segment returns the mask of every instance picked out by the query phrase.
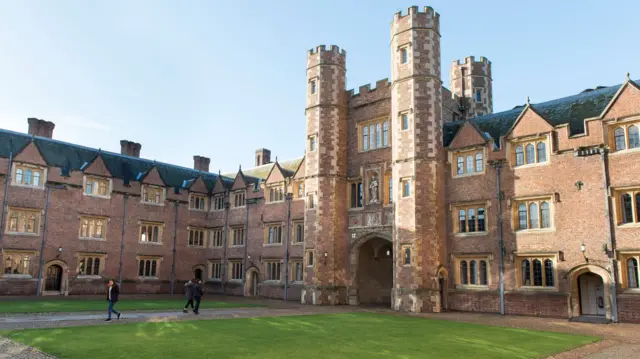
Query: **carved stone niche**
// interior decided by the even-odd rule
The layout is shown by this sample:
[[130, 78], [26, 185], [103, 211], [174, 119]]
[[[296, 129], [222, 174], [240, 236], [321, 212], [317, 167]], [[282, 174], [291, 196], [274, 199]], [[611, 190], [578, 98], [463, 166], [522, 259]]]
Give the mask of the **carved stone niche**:
[[370, 213], [366, 213], [366, 226], [382, 226], [381, 216], [381, 212], [368, 212]]
[[367, 195], [365, 199], [367, 205], [373, 204], [377, 204], [381, 203], [381, 184], [380, 169], [376, 168], [365, 171], [366, 176], [365, 177], [366, 193]]

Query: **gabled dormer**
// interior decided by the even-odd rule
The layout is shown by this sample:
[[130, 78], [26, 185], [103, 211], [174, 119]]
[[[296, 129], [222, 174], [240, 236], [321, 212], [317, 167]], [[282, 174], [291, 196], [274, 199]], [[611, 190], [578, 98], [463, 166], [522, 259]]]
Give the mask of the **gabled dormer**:
[[226, 196], [228, 191], [231, 187], [232, 183], [222, 176], [219, 170], [218, 176], [213, 186], [212, 192], [213, 194], [211, 211], [221, 211], [225, 209]]
[[548, 164], [550, 159], [552, 140], [552, 135], [554, 128], [546, 119], [537, 112], [527, 99], [527, 104], [504, 137], [507, 144], [507, 158], [512, 168], [525, 168], [535, 166]]
[[112, 176], [111, 172], [108, 169], [100, 153], [91, 161], [83, 164], [80, 169], [83, 173], [83, 195], [87, 196], [103, 198], [110, 198], [113, 187]]
[[453, 178], [481, 175], [486, 172], [487, 146], [491, 138], [480, 130], [472, 121], [466, 121], [456, 134], [448, 148], [449, 163], [451, 164], [451, 172]]
[[39, 189], [44, 189], [47, 178], [48, 167], [46, 162], [35, 142], [32, 140], [16, 155], [13, 161], [12, 168], [11, 185], [15, 186]]
[[247, 182], [243, 173], [241, 167], [240, 167], [238, 172], [231, 187], [230, 200], [230, 207], [235, 208], [244, 207], [246, 203], [246, 196]]
[[604, 120], [605, 140], [614, 153], [624, 153], [640, 151], [640, 86], [633, 81], [631, 81], [627, 75], [626, 79], [600, 116]]
[[157, 168], [154, 166], [145, 173], [139, 173], [136, 179], [141, 183], [141, 202], [146, 204], [163, 206], [166, 198], [166, 185]]
[[189, 209], [197, 211], [208, 211], [208, 200], [209, 196], [208, 195], [209, 191], [202, 177], [203, 176], [199, 176], [191, 181], [188, 187], [189, 193]]
[[276, 161], [272, 167], [265, 181], [265, 192], [266, 203], [272, 203], [282, 202], [285, 200], [286, 190], [286, 181], [285, 176], [281, 167], [276, 158]]

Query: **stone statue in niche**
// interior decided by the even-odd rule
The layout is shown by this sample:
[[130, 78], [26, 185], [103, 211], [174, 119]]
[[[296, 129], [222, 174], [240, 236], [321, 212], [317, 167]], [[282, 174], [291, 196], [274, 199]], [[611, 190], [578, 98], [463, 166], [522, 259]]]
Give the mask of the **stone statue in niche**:
[[378, 203], [378, 189], [379, 185], [378, 183], [377, 176], [373, 175], [370, 180], [369, 189], [369, 203]]

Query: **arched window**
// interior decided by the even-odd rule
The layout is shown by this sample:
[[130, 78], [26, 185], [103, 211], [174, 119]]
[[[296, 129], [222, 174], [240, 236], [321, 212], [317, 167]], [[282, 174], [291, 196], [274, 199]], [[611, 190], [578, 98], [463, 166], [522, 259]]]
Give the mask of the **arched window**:
[[515, 150], [516, 156], [516, 166], [519, 166], [524, 164], [524, 156], [523, 147], [521, 146], [517, 146]]
[[628, 286], [630, 288], [639, 288], [638, 273], [638, 262], [636, 258], [631, 258], [627, 260], [627, 263]]
[[139, 273], [138, 275], [142, 277], [143, 276], [144, 276], [145, 261], [144, 260], [140, 260], [139, 263]]
[[542, 286], [543, 284], [542, 269], [542, 264], [540, 260], [534, 258], [533, 263], [534, 287], [535, 286]]
[[468, 228], [469, 232], [475, 232], [476, 230], [475, 219], [476, 221], [475, 210], [473, 209], [469, 209], [468, 212]]
[[28, 170], [26, 170], [24, 178], [24, 182], [23, 183], [28, 185], [32, 184], [32, 172], [29, 168]]
[[487, 262], [483, 260], [481, 260], [480, 263], [480, 280], [479, 284], [482, 285], [488, 285], [488, 279], [487, 266]]
[[537, 145], [537, 150], [538, 162], [546, 162], [546, 144], [543, 142], [539, 142]]
[[615, 129], [614, 134], [615, 146], [617, 151], [624, 150], [626, 149], [626, 146], [624, 129], [619, 127]]
[[366, 125], [362, 130], [362, 139], [363, 149], [364, 151], [368, 150], [369, 146], [369, 139], [368, 128]]
[[528, 144], [526, 147], [526, 163], [529, 164], [535, 163], [535, 150], [533, 144]]
[[545, 278], [546, 282], [546, 286], [551, 287], [555, 286], [554, 285], [554, 272], [553, 261], [547, 258], [544, 262]]
[[33, 185], [35, 186], [39, 186], [40, 178], [40, 172], [36, 171], [34, 172], [33, 181]]
[[633, 125], [628, 128], [629, 144], [629, 148], [631, 149], [640, 147], [640, 136], [638, 127], [635, 125]]
[[483, 160], [483, 154], [481, 153], [477, 153], [475, 156], [476, 173], [477, 172], [482, 172], [483, 170], [484, 163]]
[[531, 281], [530, 264], [529, 260], [523, 260], [521, 264], [522, 283], [520, 284], [523, 286], [531, 286]]
[[477, 228], [479, 232], [483, 232], [486, 230], [485, 223], [485, 209], [483, 208], [478, 208], [477, 224], [478, 224]]
[[464, 172], [464, 161], [463, 157], [458, 157], [457, 160], [457, 173], [458, 175], [462, 175]]
[[466, 173], [473, 173], [474, 171], [474, 166], [473, 168], [474, 162], [473, 157], [470, 155], [466, 157]]
[[468, 280], [467, 263], [466, 261], [461, 261], [460, 264], [460, 284], [466, 285], [467, 283], [468, 285]]
[[632, 198], [630, 194], [626, 193], [621, 196], [622, 214], [622, 222], [625, 223], [629, 223], [633, 222], [632, 205]]
[[518, 229], [523, 230], [528, 228], [527, 223], [527, 208], [526, 204], [520, 204], [518, 208]]
[[92, 275], [93, 265], [93, 258], [88, 258], [87, 261], [86, 271], [86, 275]]
[[369, 140], [369, 148], [373, 150], [373, 149], [377, 148], [375, 146], [375, 127], [372, 123], [369, 127], [369, 135], [370, 133]]
[[145, 273], [144, 275], [148, 277], [149, 276], [151, 275], [151, 262], [150, 260], [146, 260], [145, 263]]
[[549, 228], [551, 227], [550, 222], [550, 208], [548, 203], [543, 201], [540, 205], [541, 221], [541, 228]]
[[471, 260], [469, 264], [470, 274], [470, 284], [474, 285], [477, 284], [477, 264], [475, 260]]
[[15, 178], [16, 183], [21, 184], [22, 184], [23, 178], [23, 170], [21, 169], [17, 169], [16, 172], [16, 180]]
[[297, 226], [297, 230], [296, 234], [297, 236], [297, 240], [295, 240], [299, 243], [303, 242], [303, 228], [302, 224], [298, 224]]
[[466, 232], [466, 214], [465, 210], [460, 210], [459, 213], [459, 232], [464, 233]]
[[410, 265], [411, 261], [411, 253], [410, 248], [406, 248], [404, 252], [404, 264], [406, 265]]
[[382, 124], [380, 123], [378, 123], [376, 127], [376, 146], [377, 148], [381, 148], [382, 146]]
[[538, 214], [538, 207], [537, 203], [531, 203], [529, 206], [529, 218], [530, 228], [533, 229], [538, 228], [538, 219], [539, 221]]

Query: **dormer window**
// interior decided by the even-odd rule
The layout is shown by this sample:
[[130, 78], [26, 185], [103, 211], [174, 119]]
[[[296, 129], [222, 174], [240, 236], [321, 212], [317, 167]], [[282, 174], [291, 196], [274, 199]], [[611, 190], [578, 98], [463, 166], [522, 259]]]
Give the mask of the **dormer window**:
[[629, 125], [622, 125], [615, 128], [613, 132], [613, 145], [616, 151], [621, 151], [629, 149], [640, 148], [640, 123], [637, 123]]
[[279, 185], [275, 186], [273, 186], [269, 187], [269, 202], [280, 202], [284, 201], [284, 190], [283, 186]]
[[190, 202], [189, 209], [191, 210], [195, 210], [206, 211], [207, 209], [207, 196], [199, 194], [191, 193], [190, 196]]
[[244, 207], [245, 205], [245, 191], [241, 190], [233, 193], [233, 207]]
[[452, 154], [453, 167], [452, 171], [453, 177], [457, 177], [481, 174], [484, 173], [485, 166], [484, 165], [485, 158], [484, 157], [484, 150], [470, 150], [459, 152]]
[[149, 204], [164, 205], [164, 201], [165, 193], [163, 188], [156, 186], [147, 185], [143, 185], [142, 194], [142, 202]]
[[102, 197], [109, 197], [111, 190], [111, 180], [105, 178], [90, 176], [85, 176], [84, 181], [84, 194], [89, 196]]
[[25, 164], [17, 163], [14, 165], [13, 178], [13, 185], [28, 187], [40, 188], [44, 188], [46, 170], [44, 168], [36, 166]]
[[547, 162], [547, 149], [546, 142], [542, 139], [537, 140], [516, 143], [513, 156], [514, 156], [514, 160], [515, 166], [519, 166], [530, 165], [538, 163], [543, 163]]

